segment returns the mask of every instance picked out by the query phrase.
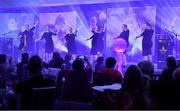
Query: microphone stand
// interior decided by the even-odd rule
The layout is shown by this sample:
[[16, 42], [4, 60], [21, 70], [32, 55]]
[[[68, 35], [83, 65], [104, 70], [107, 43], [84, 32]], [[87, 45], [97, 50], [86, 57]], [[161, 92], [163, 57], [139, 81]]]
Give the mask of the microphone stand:
[[15, 31], [11, 31], [1, 34], [2, 35], [5, 37], [7, 34], [14, 32]]
[[177, 56], [178, 47], [177, 42], [177, 37], [180, 36], [180, 35], [172, 31], [165, 29], [165, 31], [166, 31], [174, 35], [175, 35], [176, 39], [176, 60], [177, 58], [178, 54]]
[[[14, 31], [10, 31], [2, 34], [0, 35], [3, 35], [4, 39], [7, 39], [7, 45], [10, 44], [11, 50], [11, 54], [14, 55], [14, 51], [13, 42], [13, 38], [6, 38], [6, 35], [16, 31], [17, 30], [12, 30]], [[9, 42], [9, 43], [8, 44], [8, 42]]]

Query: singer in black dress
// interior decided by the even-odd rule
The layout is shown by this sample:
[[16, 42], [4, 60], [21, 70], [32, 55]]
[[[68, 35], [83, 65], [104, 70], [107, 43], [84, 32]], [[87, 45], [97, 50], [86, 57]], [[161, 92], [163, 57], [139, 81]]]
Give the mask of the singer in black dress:
[[68, 53], [72, 55], [72, 54], [76, 54], [77, 53], [76, 44], [75, 40], [77, 31], [74, 33], [73, 34], [73, 30], [71, 27], [69, 33], [65, 35], [66, 42], [66, 46], [68, 51]]
[[[128, 29], [126, 24], [123, 24], [122, 26], [122, 30], [123, 30], [117, 38], [114, 39], [116, 39], [121, 38], [125, 40], [127, 44], [127, 48], [129, 45], [129, 29]], [[125, 54], [126, 54], [126, 51], [122, 52]]]
[[135, 38], [143, 37], [142, 42], [142, 53], [144, 57], [144, 60], [152, 61], [152, 48], [153, 44], [152, 39], [154, 31], [151, 27], [152, 26], [148, 23], [145, 23], [144, 26], [145, 28], [144, 32], [139, 36]]
[[53, 40], [52, 39], [52, 35], [56, 35], [57, 34], [50, 31], [46, 31], [48, 32], [44, 32], [42, 38], [40, 39], [45, 39], [45, 53], [53, 53], [54, 47]]
[[33, 36], [34, 32], [33, 32], [38, 23], [38, 21], [36, 21], [36, 22], [32, 28], [29, 28], [29, 24], [26, 24], [25, 27], [25, 31], [23, 33], [24, 43], [24, 47], [23, 45], [22, 51], [25, 51], [29, 53], [30, 54], [34, 53], [34, 40]]
[[22, 50], [24, 46], [24, 35], [22, 31], [20, 32], [19, 32], [18, 36], [20, 39], [20, 41], [19, 48], [17, 49]]
[[23, 34], [24, 34], [24, 36], [26, 39], [26, 46], [25, 50], [29, 53], [33, 53], [34, 51], [34, 42], [33, 35], [34, 33], [33, 32], [35, 28], [36, 27], [32, 27], [30, 30], [29, 27], [28, 29], [29, 25], [26, 26], [28, 28], [25, 30]]
[[103, 40], [104, 36], [104, 32], [101, 32], [100, 30], [100, 26], [99, 28], [98, 26], [96, 31], [92, 31], [93, 35], [88, 39], [87, 40], [93, 39], [92, 40], [91, 45], [91, 49], [90, 54], [93, 55], [97, 55], [98, 53], [102, 53], [103, 52], [104, 42], [104, 38]]
[[54, 45], [52, 37], [54, 35], [55, 35], [57, 34], [51, 31], [50, 30], [49, 26], [47, 24], [45, 32], [41, 35], [43, 36], [35, 41], [38, 41], [44, 39], [45, 39], [45, 53], [48, 54], [49, 54], [53, 53], [54, 49]]
[[142, 50], [143, 56], [153, 55], [152, 54], [152, 47], [153, 45], [152, 38], [154, 31], [153, 29], [145, 29], [143, 33], [140, 35], [143, 36], [142, 43]]

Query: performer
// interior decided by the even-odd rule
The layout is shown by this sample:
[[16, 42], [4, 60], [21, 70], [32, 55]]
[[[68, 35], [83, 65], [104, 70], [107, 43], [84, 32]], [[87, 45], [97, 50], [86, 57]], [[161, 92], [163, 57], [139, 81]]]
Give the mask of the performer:
[[[125, 24], [123, 24], [122, 27], [122, 31], [118, 37], [114, 39], [116, 39], [121, 38], [125, 40], [127, 44], [127, 48], [129, 45], [129, 30], [127, 25]], [[123, 52], [123, 65], [125, 65], [126, 67], [127, 63], [126, 50]]]
[[52, 38], [52, 35], [56, 35], [56, 33], [51, 32], [49, 27], [47, 24], [46, 27], [45, 31], [42, 36], [41, 38], [37, 39], [36, 38], [36, 42], [40, 40], [45, 39], [45, 57], [46, 61], [49, 61], [51, 58], [51, 56], [54, 50], [54, 46]]
[[20, 33], [19, 31], [18, 38], [20, 38], [19, 50], [23, 51], [24, 45], [24, 36], [23, 32], [25, 31], [21, 31]]
[[76, 54], [77, 52], [75, 38], [77, 34], [77, 29], [73, 34], [73, 29], [72, 26], [69, 30], [69, 31], [70, 32], [65, 35], [66, 45], [68, 52], [68, 54], [72, 55], [72, 58], [75, 59], [76, 58]]
[[90, 53], [93, 57], [93, 61], [96, 60], [99, 56], [103, 56], [102, 55], [104, 44], [104, 30], [101, 30], [101, 29], [98, 25], [94, 31], [92, 31], [93, 35], [89, 38], [87, 40], [93, 39], [92, 40], [92, 41], [91, 45], [92, 43], [91, 47], [92, 45]]
[[152, 29], [150, 24], [146, 22], [144, 25], [144, 31], [140, 36], [136, 37], [136, 39], [140, 37], [143, 37], [142, 42], [142, 53], [144, 57], [144, 60], [152, 61], [152, 49], [153, 43], [152, 42], [152, 38], [154, 31], [153, 29]]
[[24, 45], [22, 49], [20, 50], [24, 52], [25, 51], [29, 53], [30, 54], [32, 54], [34, 51], [34, 45], [33, 32], [35, 28], [38, 24], [38, 21], [36, 21], [36, 22], [32, 28], [29, 28], [29, 24], [26, 24], [25, 26], [25, 30], [23, 33], [24, 42], [23, 40]]

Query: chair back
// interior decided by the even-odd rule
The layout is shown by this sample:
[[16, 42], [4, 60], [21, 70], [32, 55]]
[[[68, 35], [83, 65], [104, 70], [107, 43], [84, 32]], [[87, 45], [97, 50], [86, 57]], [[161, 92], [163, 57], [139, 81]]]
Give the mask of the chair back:
[[22, 81], [28, 80], [29, 77], [28, 64], [24, 64], [23, 66], [23, 70]]
[[162, 74], [153, 74], [152, 76], [151, 74], [151, 79], [154, 81], [158, 81], [160, 79], [161, 75]]
[[92, 103], [84, 102], [70, 101], [56, 100], [55, 104], [54, 105], [54, 110], [89, 110], [93, 109], [93, 107]]
[[55, 100], [56, 87], [43, 87], [41, 88], [33, 88], [32, 91], [32, 97], [31, 101], [32, 109], [41, 109], [39, 110], [47, 109], [45, 110], [49, 109], [53, 109], [53, 105]]
[[112, 84], [112, 81], [110, 75], [105, 73], [99, 73], [95, 72], [94, 74], [93, 72], [93, 85], [108, 85]]
[[56, 68], [48, 68], [48, 75], [55, 76], [56, 77], [60, 71], [62, 69]]

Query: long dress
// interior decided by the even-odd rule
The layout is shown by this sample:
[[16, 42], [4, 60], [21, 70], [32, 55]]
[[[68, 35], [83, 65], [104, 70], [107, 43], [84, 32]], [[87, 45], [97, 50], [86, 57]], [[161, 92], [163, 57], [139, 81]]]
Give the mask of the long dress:
[[154, 31], [155, 30], [149, 29], [145, 29], [143, 33], [140, 35], [143, 36], [142, 43], [142, 52], [143, 56], [151, 55], [152, 53], [152, 47], [153, 45], [152, 38]]
[[24, 33], [23, 32], [19, 32], [18, 37], [20, 37], [20, 41], [19, 48], [17, 49], [21, 50], [24, 46]]
[[103, 52], [104, 44], [104, 39], [103, 41], [104, 36], [104, 32], [99, 33], [92, 31], [93, 33], [92, 38], [91, 36], [92, 41], [91, 45], [92, 43], [92, 45], [90, 53], [91, 55], [95, 55], [99, 52], [103, 53], [101, 52]]
[[70, 33], [65, 36], [66, 42], [66, 46], [69, 54], [76, 54], [77, 53], [76, 44], [75, 40], [76, 34], [72, 33], [71, 35]]
[[33, 53], [34, 51], [34, 45], [33, 32], [35, 28], [36, 27], [33, 27], [29, 30], [25, 30], [24, 32], [24, 36], [26, 36], [26, 51], [30, 53]]
[[56, 35], [56, 34], [50, 31], [48, 32], [44, 32], [42, 38], [40, 39], [45, 39], [45, 53], [53, 53], [54, 47], [53, 40], [52, 39], [52, 35]]

